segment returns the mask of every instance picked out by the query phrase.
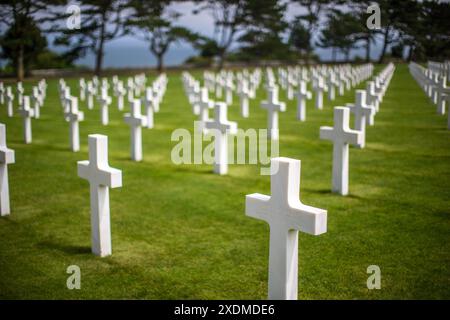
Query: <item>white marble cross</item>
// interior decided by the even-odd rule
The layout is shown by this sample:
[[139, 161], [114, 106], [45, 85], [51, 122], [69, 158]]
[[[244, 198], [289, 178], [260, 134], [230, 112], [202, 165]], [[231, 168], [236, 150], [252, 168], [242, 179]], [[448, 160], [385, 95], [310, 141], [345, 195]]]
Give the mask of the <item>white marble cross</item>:
[[101, 109], [101, 121], [103, 125], [108, 125], [109, 121], [109, 117], [108, 108], [112, 101], [111, 97], [108, 96], [108, 88], [104, 86], [101, 90], [101, 95], [98, 100], [99, 100]]
[[363, 142], [363, 134], [359, 131], [353, 130], [349, 128], [350, 110], [344, 107], [334, 107], [334, 127], [320, 127], [320, 139], [329, 140], [333, 142], [333, 162], [332, 185], [332, 191], [344, 195], [348, 195], [349, 165], [349, 144], [361, 146]]
[[124, 108], [124, 96], [126, 95], [126, 91], [123, 85], [123, 83], [122, 81], [118, 81], [115, 88], [115, 92], [117, 99], [118, 106], [118, 110], [122, 111]]
[[22, 99], [22, 103], [19, 111], [23, 119], [24, 123], [24, 140], [26, 144], [28, 144], [32, 142], [32, 130], [31, 119], [34, 115], [34, 111], [30, 108], [30, 100], [28, 96], [23, 96]]
[[22, 103], [22, 100], [24, 92], [24, 88], [22, 82], [18, 82], [17, 84], [17, 88], [18, 98], [17, 100], [19, 105], [23, 104]]
[[286, 104], [283, 102], [279, 102], [278, 97], [278, 89], [277, 85], [272, 87], [268, 88], [268, 101], [261, 101], [261, 107], [267, 110], [268, 114], [268, 137], [273, 140], [278, 140], [279, 136], [278, 121], [278, 112], [284, 112], [286, 109]]
[[363, 136], [361, 145], [359, 145], [360, 148], [364, 148], [365, 144], [366, 123], [373, 126], [374, 122], [375, 108], [372, 106], [366, 104], [366, 90], [356, 90], [356, 99], [355, 104], [347, 104], [346, 107], [348, 107], [354, 115], [355, 121], [355, 130], [361, 131]]
[[[153, 103], [154, 99], [153, 90], [151, 87], [147, 87], [146, 90], [145, 95], [142, 99], [146, 114], [146, 127], [149, 128], [153, 128], [154, 126], [154, 107]], [[140, 111], [139, 109], [139, 113], [140, 115]]]
[[111, 255], [112, 251], [111, 246], [110, 215], [109, 194], [109, 188], [122, 187], [122, 174], [121, 170], [111, 168], [108, 163], [108, 137], [103, 135], [95, 134], [89, 136], [89, 161], [78, 161], [77, 165], [78, 171], [78, 176], [89, 181], [90, 185], [91, 219], [91, 235], [92, 251], [94, 254], [102, 257]]
[[32, 92], [31, 100], [33, 104], [34, 113], [34, 117], [37, 119], [41, 118], [40, 117], [40, 96], [38, 87], [33, 87]]
[[66, 121], [70, 122], [70, 128], [69, 132], [70, 140], [70, 145], [73, 152], [77, 152], [80, 148], [79, 135], [79, 122], [84, 120], [84, 113], [78, 109], [78, 99], [75, 97], [71, 97], [70, 101], [69, 110], [65, 113], [65, 117]]
[[367, 84], [366, 91], [366, 101], [367, 103], [375, 108], [375, 112], [378, 112], [379, 110], [379, 104], [380, 102], [378, 94], [375, 91], [375, 84], [373, 81], [369, 81]]
[[249, 114], [249, 99], [252, 96], [249, 88], [249, 84], [247, 80], [242, 80], [241, 84], [240, 85], [239, 95], [240, 99], [240, 106], [241, 116], [244, 118], [248, 118]]
[[8, 177], [8, 165], [15, 162], [15, 154], [13, 150], [7, 148], [6, 139], [6, 127], [4, 124], [0, 124], [0, 216], [5, 216], [10, 214], [9, 184]]
[[152, 87], [153, 95], [153, 104], [154, 112], [157, 113], [159, 112], [160, 101], [161, 97], [159, 90], [159, 88], [157, 83], [154, 83]]
[[4, 85], [4, 83], [2, 82], [0, 82], [0, 104], [4, 104], [5, 100], [5, 90], [6, 92]]
[[13, 109], [14, 93], [13, 95], [12, 89], [9, 85], [6, 89], [6, 95], [7, 111], [8, 117], [12, 117], [14, 112]]
[[310, 100], [312, 98], [312, 94], [311, 92], [307, 90], [307, 85], [305, 81], [301, 80], [299, 84], [299, 89], [296, 95], [297, 97], [297, 119], [301, 121], [305, 121], [306, 119], [306, 99]]
[[215, 93], [217, 98], [221, 98], [222, 96], [222, 92], [223, 88], [225, 85], [223, 77], [219, 74], [216, 77], [216, 91]]
[[439, 78], [439, 81], [435, 88], [436, 92], [436, 97], [437, 113], [441, 115], [445, 115], [445, 101], [446, 103], [445, 95], [446, 95], [450, 94], [450, 88], [446, 86], [447, 80], [448, 79], [444, 76]]
[[130, 102], [134, 101], [134, 92], [135, 84], [133, 78], [128, 77], [130, 78], [127, 79], [127, 83], [128, 101]]
[[202, 87], [200, 93], [200, 98], [198, 102], [200, 119], [201, 124], [200, 126], [200, 130], [204, 133], [206, 134], [207, 132], [206, 126], [206, 122], [210, 121], [209, 114], [209, 109], [212, 109], [214, 106], [214, 101], [210, 100], [209, 97], [209, 93], [207, 88], [206, 87]]
[[236, 134], [237, 130], [237, 122], [232, 122], [227, 120], [227, 104], [223, 102], [215, 102], [215, 113], [214, 120], [208, 121], [205, 124], [207, 129], [211, 129], [211, 131], [215, 137], [215, 151], [214, 172], [221, 175], [227, 174], [228, 170], [228, 134]]
[[79, 85], [80, 93], [79, 98], [80, 96], [80, 101], [85, 101], [86, 97], [86, 83], [84, 78], [80, 78], [79, 81]]
[[332, 72], [330, 72], [327, 79], [328, 95], [328, 99], [331, 101], [335, 100], [335, 86], [339, 85], [338, 84], [336, 80], [335, 74]]
[[316, 83], [313, 89], [314, 89], [315, 93], [315, 104], [316, 108], [320, 110], [323, 109], [323, 93], [325, 90], [326, 89], [323, 78], [320, 76], [317, 77]]
[[234, 88], [233, 79], [231, 75], [227, 75], [225, 83], [226, 96], [225, 103], [226, 101], [227, 105], [231, 105], [233, 102], [233, 92]]
[[131, 113], [124, 114], [124, 119], [127, 124], [129, 124], [131, 131], [131, 149], [130, 147], [131, 155], [131, 159], [134, 161], [142, 161], [142, 131], [141, 127], [146, 125], [147, 118], [141, 115], [141, 101], [138, 99], [133, 100], [135, 101], [130, 102], [131, 109]]
[[298, 231], [314, 235], [319, 235], [327, 232], [327, 211], [303, 204], [299, 199], [300, 189], [300, 176], [301, 164], [300, 160], [280, 157], [271, 159], [271, 196], [256, 193], [246, 195], [245, 215], [265, 221], [270, 225], [269, 274], [269, 287], [268, 298], [272, 300], [296, 300], [298, 295]]
[[94, 97], [96, 90], [96, 89], [94, 86], [93, 82], [89, 81], [88, 80], [86, 88], [87, 92], [87, 105], [89, 110], [93, 109], [94, 105]]

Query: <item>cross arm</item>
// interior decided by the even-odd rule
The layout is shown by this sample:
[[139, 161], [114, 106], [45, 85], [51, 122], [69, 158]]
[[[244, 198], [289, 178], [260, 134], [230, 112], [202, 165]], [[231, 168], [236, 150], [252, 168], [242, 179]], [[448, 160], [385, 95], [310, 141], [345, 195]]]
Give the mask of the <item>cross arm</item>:
[[0, 163], [5, 164], [11, 164], [15, 162], [15, 156], [14, 151], [6, 147], [0, 147]]
[[299, 203], [289, 209], [287, 217], [287, 224], [289, 229], [294, 230], [299, 230], [302, 232], [313, 235], [319, 235], [327, 232], [327, 211], [322, 209], [306, 205]]
[[269, 222], [269, 208], [270, 196], [265, 195], [257, 193], [253, 193], [255, 194], [246, 195], [245, 210], [245, 214], [250, 217]]
[[320, 128], [320, 139], [324, 140], [328, 140], [333, 141], [334, 132], [334, 128], [332, 127], [323, 126], [321, 127]]

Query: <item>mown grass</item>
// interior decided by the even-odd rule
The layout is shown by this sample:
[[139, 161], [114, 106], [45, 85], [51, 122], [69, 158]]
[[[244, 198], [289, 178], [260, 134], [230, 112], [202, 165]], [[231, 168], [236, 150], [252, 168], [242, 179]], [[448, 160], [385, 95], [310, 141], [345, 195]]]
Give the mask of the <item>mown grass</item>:
[[[264, 222], [246, 217], [244, 213], [245, 195], [254, 192], [270, 194], [270, 178], [259, 174], [258, 165], [231, 165], [228, 176], [213, 175], [209, 165], [174, 165], [170, 159], [172, 130], [184, 127], [192, 132], [194, 116], [183, 92], [179, 73], [172, 73], [161, 112], [155, 115], [155, 129], [143, 131], [144, 161], [138, 164], [129, 160], [129, 130], [115, 104], [110, 109], [110, 124], [102, 127], [98, 105], [91, 111], [82, 106], [86, 120], [80, 126], [82, 147], [79, 153], [69, 151], [68, 125], [63, 119], [56, 88], [56, 80], [49, 81], [48, 95], [40, 120], [33, 120], [33, 144], [22, 144], [22, 121], [17, 112], [13, 118], [6, 118], [6, 107], [0, 106], [0, 122], [7, 125], [8, 146], [16, 151], [16, 164], [9, 166], [12, 213], [10, 217], [0, 219], [0, 298], [7, 299], [247, 299], [264, 299], [267, 295], [267, 282], [269, 229]], [[288, 111], [280, 115], [280, 155], [302, 160], [301, 198], [304, 203], [328, 210], [328, 233], [317, 237], [299, 234], [299, 299], [450, 299], [450, 293], [450, 187], [450, 141], [445, 118], [437, 115], [433, 106], [409, 74], [406, 65], [397, 68], [373, 127], [368, 127], [366, 148], [350, 150], [350, 196], [343, 197], [330, 193], [332, 145], [319, 139], [319, 126], [332, 124], [332, 107], [354, 101], [353, 91], [331, 103], [326, 100], [324, 111], [315, 110], [308, 102], [306, 123], [295, 121], [295, 101], [288, 101]], [[99, 259], [90, 253], [89, 187], [86, 181], [77, 177], [76, 161], [87, 159], [87, 135], [92, 133], [106, 134], [109, 138], [109, 160], [111, 166], [123, 170], [123, 187], [110, 191], [113, 256]], [[236, 98], [229, 110], [229, 119], [237, 121], [240, 128], [266, 128], [266, 114], [258, 105], [264, 94], [261, 88], [256, 100], [251, 102], [249, 120], [240, 117]], [[367, 290], [368, 265], [380, 265], [382, 276], [382, 290]], [[81, 290], [68, 290], [66, 268], [74, 264], [81, 267]], [[73, 93], [78, 92], [76, 79], [67, 79]], [[32, 83], [26, 83], [27, 93]]]

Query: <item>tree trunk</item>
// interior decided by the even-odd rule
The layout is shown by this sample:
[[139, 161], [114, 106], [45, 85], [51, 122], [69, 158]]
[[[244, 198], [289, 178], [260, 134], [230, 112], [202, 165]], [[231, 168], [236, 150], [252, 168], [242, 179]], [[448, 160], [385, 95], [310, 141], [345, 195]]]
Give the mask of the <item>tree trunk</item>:
[[383, 35], [384, 37], [383, 45], [382, 49], [378, 63], [383, 63], [387, 48], [388, 44], [388, 39], [390, 27], [388, 25], [385, 30]]
[[19, 47], [19, 50], [17, 60], [17, 71], [16, 69], [17, 75], [17, 80], [19, 81], [23, 81], [24, 77], [24, 50], [23, 45], [22, 43]]
[[367, 37], [366, 40], [366, 62], [369, 63], [371, 59], [370, 57], [371, 41], [370, 37]]
[[95, 71], [95, 75], [100, 76], [102, 68], [103, 60], [104, 42], [104, 40], [100, 40], [100, 44], [98, 49], [96, 52], [96, 58]]
[[332, 50], [332, 62], [335, 63], [336, 61], [336, 48], [333, 47]]
[[348, 48], [345, 52], [345, 58], [347, 64], [350, 60], [350, 51]]
[[218, 68], [217, 66], [218, 71], [221, 71], [223, 69], [225, 56], [225, 51], [226, 50], [222, 49], [219, 54]]
[[411, 45], [409, 50], [407, 58], [407, 62], [410, 62], [412, 60], [414, 49], [414, 45]]
[[158, 54], [157, 57], [157, 70], [160, 75], [164, 70], [163, 54]]
[[104, 51], [105, 31], [105, 18], [104, 16], [102, 20], [102, 24], [99, 41], [99, 46], [96, 52], [96, 60], [95, 71], [95, 75], [100, 76], [102, 69]]

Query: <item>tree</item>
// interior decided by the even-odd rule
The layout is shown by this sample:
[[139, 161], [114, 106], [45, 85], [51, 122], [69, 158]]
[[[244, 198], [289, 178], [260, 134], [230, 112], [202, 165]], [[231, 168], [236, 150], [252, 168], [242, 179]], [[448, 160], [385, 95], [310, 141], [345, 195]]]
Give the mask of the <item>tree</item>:
[[14, 48], [14, 62], [17, 79], [20, 81], [23, 80], [25, 72], [24, 60], [27, 53], [25, 52], [26, 46], [29, 46], [31, 37], [27, 35], [29, 26], [34, 24], [34, 28], [38, 28], [39, 24], [47, 19], [46, 13], [49, 6], [54, 6], [62, 4], [63, 0], [0, 0], [0, 27], [5, 26], [4, 30], [9, 30], [10, 34], [14, 34], [15, 39], [9, 39], [14, 41], [8, 45], [10, 48]]
[[66, 52], [66, 56], [81, 56], [90, 51], [94, 53], [96, 57], [95, 62], [95, 74], [100, 75], [103, 63], [105, 44], [110, 41], [116, 39], [124, 34], [125, 15], [129, 5], [128, 1], [124, 0], [78, 0], [81, 6], [82, 16], [80, 29], [65, 29], [53, 30], [62, 32], [62, 35], [56, 39], [55, 44], [69, 46], [70, 50]]
[[238, 41], [243, 45], [240, 50], [248, 56], [269, 59], [273, 58], [278, 59], [284, 59], [289, 53], [289, 49], [283, 41], [281, 37], [288, 25], [284, 20], [284, 13], [286, 9], [286, 4], [282, 3], [277, 0], [248, 0], [244, 8], [244, 14], [247, 21], [245, 31]]
[[288, 42], [291, 47], [302, 55], [306, 54], [307, 56], [312, 51], [311, 40], [311, 35], [309, 31], [305, 26], [303, 21], [297, 17], [294, 20], [291, 28]]
[[154, 0], [148, 1], [132, 0], [131, 5], [133, 9], [132, 17], [128, 20], [127, 25], [133, 29], [136, 36], [149, 43], [150, 50], [157, 60], [157, 68], [158, 72], [162, 72], [164, 67], [163, 59], [171, 44], [179, 40], [183, 39], [187, 41], [192, 42], [196, 40], [197, 36], [185, 28], [173, 25], [173, 22], [179, 18], [180, 14], [174, 11], [169, 11], [168, 7], [172, 1], [170, 0]]
[[[45, 49], [47, 46], [47, 42], [46, 37], [42, 36], [41, 31], [34, 20], [30, 19], [20, 13], [16, 18], [14, 23], [0, 39], [0, 45], [2, 49], [1, 58], [11, 61], [14, 70], [19, 80], [22, 80], [24, 76], [28, 74], [32, 64]], [[26, 29], [26, 33], [22, 31]]]
[[372, 4], [372, 1], [367, 1], [349, 1], [348, 5], [353, 15], [357, 21], [355, 24], [355, 30], [354, 34], [356, 42], [362, 42], [365, 49], [365, 58], [366, 62], [371, 62], [371, 56], [370, 56], [372, 44], [376, 43], [376, 37], [379, 31], [370, 29], [366, 26], [369, 15], [367, 12], [367, 8]]
[[399, 45], [408, 48], [407, 60], [431, 58], [438, 60], [442, 60], [447, 59], [450, 55], [450, 3], [428, 1], [421, 3], [412, 0], [407, 11], [402, 13], [398, 20], [397, 26], [397, 30], [399, 34]]
[[313, 50], [314, 36], [319, 30], [321, 20], [321, 16], [327, 11], [330, 5], [336, 2], [336, 5], [342, 1], [322, 0], [292, 0], [292, 3], [297, 4], [304, 8], [306, 10], [305, 14], [298, 15], [295, 19], [304, 23], [304, 29], [309, 32], [309, 36], [310, 44], [304, 47], [310, 50], [307, 52], [309, 56]]
[[355, 46], [356, 39], [355, 32], [358, 27], [358, 21], [351, 12], [343, 12], [339, 10], [333, 10], [329, 12], [326, 26], [322, 31], [317, 44], [320, 47], [332, 49], [332, 60], [336, 62], [336, 54], [339, 49], [345, 56], [346, 61], [349, 61], [350, 53]]
[[193, 12], [197, 13], [203, 10], [209, 11], [214, 20], [214, 37], [218, 51], [218, 59], [219, 57], [218, 70], [222, 69], [225, 57], [240, 30], [246, 25], [245, 7], [248, 1], [244, 0], [208, 0], [204, 1], [196, 1], [203, 4]]

